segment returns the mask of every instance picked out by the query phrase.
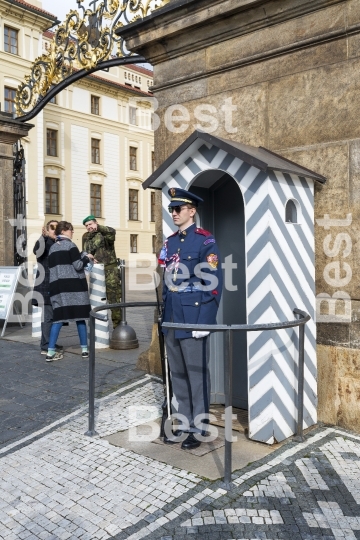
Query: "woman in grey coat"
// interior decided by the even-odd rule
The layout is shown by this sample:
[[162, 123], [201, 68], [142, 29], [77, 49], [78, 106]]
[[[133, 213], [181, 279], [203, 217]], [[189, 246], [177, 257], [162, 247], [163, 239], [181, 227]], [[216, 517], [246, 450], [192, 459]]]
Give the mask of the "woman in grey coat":
[[60, 221], [55, 229], [56, 241], [49, 251], [50, 283], [50, 298], [53, 309], [53, 323], [50, 334], [48, 353], [46, 357], [47, 362], [55, 359], [55, 345], [63, 323], [71, 320], [76, 321], [82, 352], [82, 357], [88, 357], [87, 332], [85, 320], [89, 318], [90, 306], [88, 288], [84, 269], [90, 262], [94, 260], [93, 256], [84, 252], [80, 253], [72, 238], [74, 232], [72, 224], [65, 221]]

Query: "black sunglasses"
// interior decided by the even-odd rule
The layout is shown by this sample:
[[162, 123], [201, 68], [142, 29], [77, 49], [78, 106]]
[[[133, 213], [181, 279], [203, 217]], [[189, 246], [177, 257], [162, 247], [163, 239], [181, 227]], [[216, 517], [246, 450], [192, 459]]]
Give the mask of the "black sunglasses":
[[181, 210], [186, 206], [184, 205], [180, 206], [170, 206], [168, 207], [169, 213], [171, 213], [172, 214], [174, 210], [177, 214], [181, 213]]

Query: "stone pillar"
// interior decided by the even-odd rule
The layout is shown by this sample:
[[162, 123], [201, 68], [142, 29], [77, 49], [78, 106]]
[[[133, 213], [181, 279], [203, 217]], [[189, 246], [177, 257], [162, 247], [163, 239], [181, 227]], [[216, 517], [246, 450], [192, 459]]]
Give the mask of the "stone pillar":
[[11, 115], [4, 113], [0, 113], [0, 266], [14, 266], [14, 230], [9, 220], [14, 218], [13, 187], [13, 144], [17, 142], [20, 138], [27, 136], [33, 125], [22, 123], [18, 120], [14, 120]]
[[[156, 161], [159, 167], [197, 126], [216, 136], [254, 146], [262, 146], [290, 160], [324, 175], [328, 180], [325, 186], [315, 186], [315, 213], [316, 293], [320, 299], [317, 317], [317, 335], [319, 420], [360, 431], [360, 125], [359, 121], [360, 105], [358, 85], [360, 69], [360, 17], [359, 0], [246, 0], [236, 2], [229, 0], [187, 0], [182, 2], [170, 0], [168, 5], [145, 18], [118, 29], [117, 33], [125, 39], [128, 50], [143, 56], [154, 66], [154, 95], [159, 103], [156, 111], [161, 123], [155, 134]], [[175, 105], [174, 116], [180, 114], [176, 107], [181, 105], [182, 122], [176, 122], [171, 132], [165, 127], [164, 116]], [[211, 106], [217, 120], [216, 129], [207, 122], [199, 122], [198, 111]], [[227, 127], [222, 107], [230, 99], [234, 109], [231, 123]], [[161, 217], [159, 213], [156, 227], [161, 242]], [[332, 219], [331, 227], [324, 222]]]

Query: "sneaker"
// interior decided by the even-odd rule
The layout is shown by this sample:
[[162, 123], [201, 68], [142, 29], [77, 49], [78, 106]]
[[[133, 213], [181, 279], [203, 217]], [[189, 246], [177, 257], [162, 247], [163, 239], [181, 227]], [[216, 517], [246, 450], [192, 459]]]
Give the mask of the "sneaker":
[[83, 357], [81, 358], [87, 358], [89, 357], [89, 353], [87, 350], [86, 352], [82, 352], [81, 356]]
[[64, 356], [62, 352], [55, 352], [55, 354], [53, 355], [47, 355], [46, 358], [46, 362], [50, 362], [58, 360], [61, 360], [63, 357]]
[[[56, 352], [59, 352], [63, 353], [64, 348], [65, 347], [61, 346], [56, 345]], [[46, 348], [45, 350], [41, 350], [41, 355], [47, 355], [48, 351]]]

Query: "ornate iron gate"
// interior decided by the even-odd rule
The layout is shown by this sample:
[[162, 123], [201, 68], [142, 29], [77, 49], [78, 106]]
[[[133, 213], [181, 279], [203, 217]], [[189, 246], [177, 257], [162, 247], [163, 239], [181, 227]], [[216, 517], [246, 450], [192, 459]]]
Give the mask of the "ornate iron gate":
[[26, 210], [26, 195], [25, 172], [25, 162], [24, 149], [20, 142], [14, 144], [13, 184], [14, 196], [14, 215], [15, 219], [14, 228], [14, 266], [19, 266], [27, 260], [27, 254], [26, 250], [27, 246]]

